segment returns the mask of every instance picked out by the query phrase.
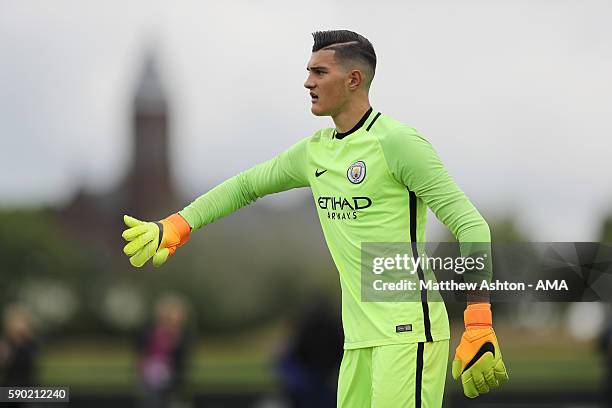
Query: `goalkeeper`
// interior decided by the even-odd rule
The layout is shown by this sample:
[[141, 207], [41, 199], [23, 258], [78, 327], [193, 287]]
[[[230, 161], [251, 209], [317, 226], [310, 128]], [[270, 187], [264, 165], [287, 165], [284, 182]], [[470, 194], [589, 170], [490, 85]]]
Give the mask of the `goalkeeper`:
[[[310, 92], [312, 113], [317, 116], [331, 116], [335, 127], [322, 129], [299, 141], [275, 158], [251, 168], [227, 180], [200, 197], [182, 210], [158, 222], [145, 222], [125, 215], [124, 220], [129, 228], [122, 235], [129, 243], [123, 248], [133, 266], [140, 267], [150, 259], [155, 266], [160, 266], [182, 245], [188, 241], [190, 233], [227, 215], [265, 195], [300, 187], [310, 187], [328, 247], [339, 272], [342, 291], [342, 315], [345, 338], [344, 353], [339, 373], [337, 403], [338, 407], [441, 407], [448, 359], [450, 333], [447, 312], [443, 302], [430, 300], [426, 290], [422, 288], [419, 302], [361, 302], [361, 242], [411, 242], [412, 248], [424, 240], [427, 207], [450, 229], [463, 248], [470, 243], [491, 243], [488, 225], [449, 175], [431, 145], [413, 129], [372, 108], [369, 101], [369, 90], [375, 73], [376, 57], [372, 44], [364, 37], [349, 30], [314, 32], [314, 45], [307, 67], [308, 75], [304, 85]], [[488, 296], [471, 298], [464, 314], [465, 332], [456, 351], [452, 367], [452, 375], [461, 381], [465, 395], [473, 398], [508, 379], [494, 331]]]

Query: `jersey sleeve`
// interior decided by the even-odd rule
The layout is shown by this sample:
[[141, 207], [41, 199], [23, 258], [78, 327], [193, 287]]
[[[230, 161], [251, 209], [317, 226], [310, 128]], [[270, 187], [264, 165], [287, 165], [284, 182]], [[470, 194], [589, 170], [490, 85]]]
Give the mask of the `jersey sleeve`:
[[186, 220], [193, 230], [199, 229], [201, 226], [209, 224], [245, 206], [266, 195], [295, 188], [305, 187], [309, 185], [305, 170], [307, 158], [307, 144], [309, 138], [305, 138], [274, 158], [253, 167], [225, 181], [199, 197], [178, 213]]
[[483, 278], [490, 280], [491, 276], [490, 253], [490, 231], [487, 223], [449, 174], [431, 144], [414, 129], [407, 127], [402, 127], [390, 133], [381, 143], [385, 157], [390, 171], [397, 181], [403, 184], [418, 197], [423, 200], [441, 222], [445, 224], [460, 243], [462, 256], [475, 256], [485, 253], [488, 260], [486, 270], [481, 274], [465, 275], [466, 280], [479, 280]]

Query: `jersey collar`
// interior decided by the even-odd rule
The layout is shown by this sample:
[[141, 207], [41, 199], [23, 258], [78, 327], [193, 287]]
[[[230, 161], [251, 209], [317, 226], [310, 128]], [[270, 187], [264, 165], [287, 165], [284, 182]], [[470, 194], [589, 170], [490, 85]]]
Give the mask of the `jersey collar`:
[[338, 132], [335, 129], [332, 138], [338, 139], [342, 139], [360, 129], [364, 124], [372, 112], [374, 108], [370, 107], [369, 109], [358, 122], [353, 128], [348, 131], [343, 133]]

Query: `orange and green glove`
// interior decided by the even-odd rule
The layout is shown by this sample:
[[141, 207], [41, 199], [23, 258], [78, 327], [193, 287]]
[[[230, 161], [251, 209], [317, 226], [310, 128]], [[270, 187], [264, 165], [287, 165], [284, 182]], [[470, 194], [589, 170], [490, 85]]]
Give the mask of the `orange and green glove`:
[[154, 266], [158, 267], [165, 263], [168, 257], [172, 256], [178, 247], [186, 243], [189, 239], [191, 230], [190, 226], [184, 218], [178, 214], [174, 214], [158, 222], [147, 222], [141, 221], [124, 214], [124, 223], [129, 228], [125, 230], [122, 235], [125, 240], [129, 241], [123, 249], [125, 254], [130, 257], [130, 262], [133, 266], [142, 267], [151, 257]]
[[508, 376], [495, 333], [492, 327], [492, 315], [489, 303], [477, 303], [468, 305], [464, 313], [465, 331], [457, 348], [452, 366], [452, 374], [454, 379], [461, 379], [464, 393], [467, 397], [474, 398], [498, 386], [508, 380]]

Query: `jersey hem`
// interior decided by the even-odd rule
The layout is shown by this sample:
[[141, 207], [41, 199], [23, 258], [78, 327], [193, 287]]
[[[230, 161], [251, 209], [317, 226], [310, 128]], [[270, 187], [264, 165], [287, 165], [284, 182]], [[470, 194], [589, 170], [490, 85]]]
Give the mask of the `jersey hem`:
[[[379, 346], [399, 344], [408, 344], [422, 342], [426, 342], [425, 335], [424, 332], [422, 336], [413, 336], [409, 338], [399, 339], [382, 339], [363, 341], [360, 342], [344, 343], [344, 349], [348, 350], [353, 349], [366, 348]], [[431, 333], [433, 341], [446, 340], [450, 339], [450, 332], [433, 332]]]

